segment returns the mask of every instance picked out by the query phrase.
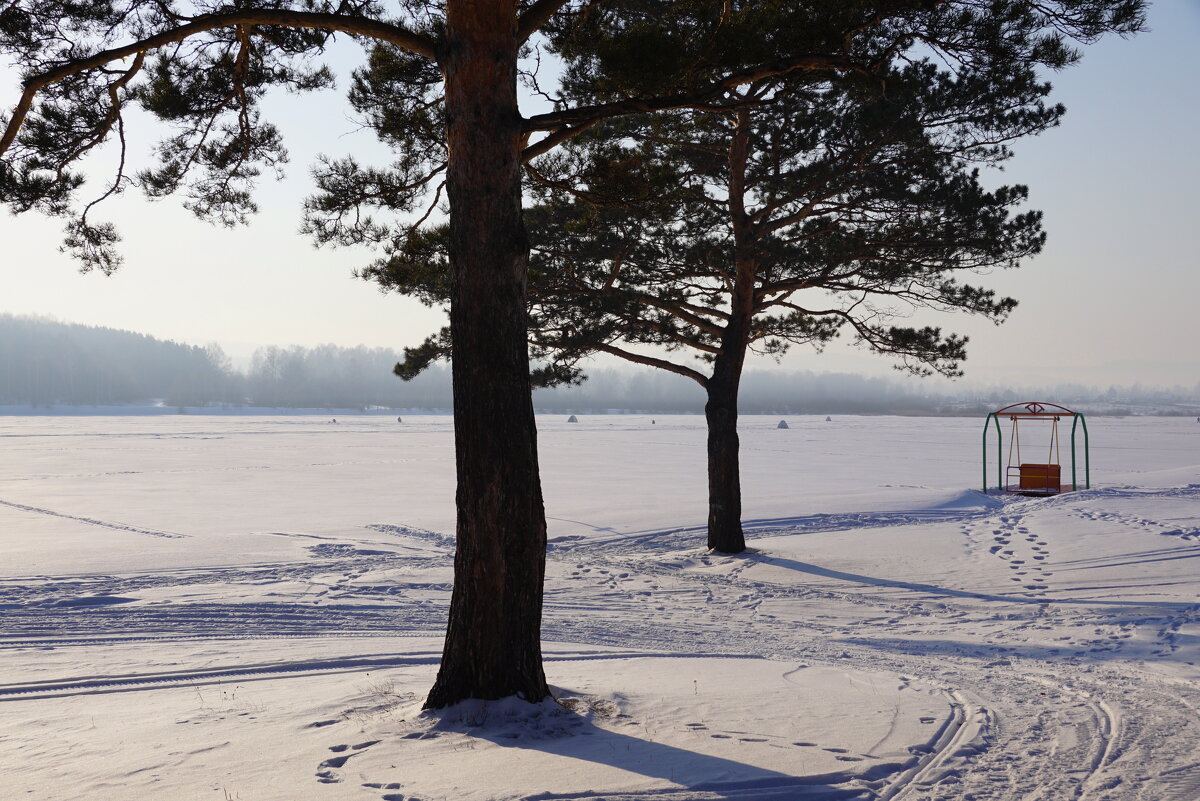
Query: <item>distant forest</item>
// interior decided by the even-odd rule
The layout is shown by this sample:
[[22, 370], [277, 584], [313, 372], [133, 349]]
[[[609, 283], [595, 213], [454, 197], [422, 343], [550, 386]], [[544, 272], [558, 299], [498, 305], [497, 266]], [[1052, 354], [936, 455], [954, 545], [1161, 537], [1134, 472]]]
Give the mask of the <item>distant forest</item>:
[[[397, 409], [448, 410], [452, 405], [449, 367], [439, 363], [407, 383], [391, 373], [401, 354], [388, 348], [323, 346], [259, 347], [246, 370], [237, 370], [217, 344], [202, 347], [161, 340], [133, 332], [0, 314], [0, 406], [38, 407], [140, 405], [158, 403], [181, 410], [200, 407], [258, 407], [300, 409]], [[1086, 411], [1200, 415], [1200, 388], [1086, 387], [956, 389], [952, 386], [857, 375], [749, 370], [743, 378], [740, 409], [746, 413], [885, 414], [980, 414], [1014, 400], [1051, 398]], [[534, 408], [551, 412], [602, 412], [612, 410], [656, 413], [703, 412], [704, 392], [687, 378], [655, 370], [595, 368], [584, 385], [536, 390]]]
[[153, 401], [177, 408], [222, 405], [300, 408], [445, 408], [450, 405], [449, 370], [440, 366], [406, 384], [391, 373], [401, 354], [384, 348], [322, 346], [314, 348], [261, 347], [254, 353], [248, 370], [239, 372], [219, 346], [197, 347], [127, 331], [65, 323], [45, 319], [0, 315], [0, 405], [83, 406], [142, 404]]

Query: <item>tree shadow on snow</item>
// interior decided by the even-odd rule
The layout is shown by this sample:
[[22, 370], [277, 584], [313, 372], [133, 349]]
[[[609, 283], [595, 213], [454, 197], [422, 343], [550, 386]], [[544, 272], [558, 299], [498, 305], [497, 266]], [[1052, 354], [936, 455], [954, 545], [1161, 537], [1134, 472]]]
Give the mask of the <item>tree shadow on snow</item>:
[[671, 799], [676, 794], [701, 792], [714, 799], [760, 799], [764, 801], [783, 801], [787, 799], [819, 799], [823, 801], [847, 801], [874, 797], [868, 790], [845, 786], [855, 778], [878, 779], [889, 776], [905, 767], [898, 764], [882, 764], [857, 772], [848, 771], [804, 776], [791, 775], [602, 728], [581, 718], [569, 736], [531, 739], [480, 729], [472, 731], [472, 735], [506, 748], [535, 751], [611, 767], [650, 778], [670, 782], [677, 787], [628, 788], [621, 790], [592, 789], [560, 793], [549, 791], [526, 796], [527, 801], [553, 801], [569, 799], [620, 799], [627, 801]]
[[1054, 563], [1054, 569], [1060, 572], [1125, 567], [1150, 563], [1168, 562], [1186, 559], [1200, 558], [1200, 546], [1171, 547], [1104, 555], [1072, 560], [1059, 560]]
[[[1017, 604], [1043, 604], [1048, 603], [1097, 607], [1140, 607], [1181, 612], [1195, 607], [1194, 603], [1158, 601], [1118, 600], [1099, 600], [1064, 598], [1054, 594], [1036, 595], [1004, 595], [949, 588], [925, 583], [869, 576], [831, 569], [814, 564], [772, 555], [757, 553], [748, 557], [763, 564], [790, 569], [802, 573], [869, 586], [905, 590], [935, 596]], [[1062, 588], [1067, 592], [1071, 588]]]
[[[984, 517], [1004, 506], [1004, 502], [975, 490], [967, 490], [928, 506], [897, 510], [882, 510], [862, 512], [820, 513], [767, 518], [746, 518], [742, 520], [744, 533], [749, 538], [798, 535], [869, 528], [912, 525], [916, 523], [949, 522]], [[699, 525], [626, 531], [585, 521], [548, 516], [546, 520], [586, 527], [595, 533], [615, 535], [622, 544], [650, 550], [669, 550], [692, 546], [706, 535], [706, 525]], [[550, 548], [561, 551], [579, 548], [610, 547], [608, 539], [595, 540], [581, 535], [551, 536]]]

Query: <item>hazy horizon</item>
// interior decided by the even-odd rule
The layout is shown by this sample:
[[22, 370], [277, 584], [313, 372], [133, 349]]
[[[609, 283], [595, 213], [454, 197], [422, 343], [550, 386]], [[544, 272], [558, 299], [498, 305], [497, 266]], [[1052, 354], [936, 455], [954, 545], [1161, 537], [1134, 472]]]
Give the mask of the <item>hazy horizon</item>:
[[[365, 346], [259, 346], [246, 364], [235, 364], [218, 344], [159, 340], [142, 332], [77, 324], [47, 317], [0, 315], [0, 407], [37, 409], [159, 405], [172, 408], [393, 409], [449, 409], [453, 404], [449, 365], [437, 362], [410, 382], [393, 376], [392, 367], [403, 355], [394, 349]], [[752, 366], [743, 375], [738, 406], [743, 413], [825, 414], [976, 413], [1012, 403], [1034, 400], [1060, 403], [1087, 412], [1200, 415], [1200, 383], [1176, 386], [1056, 384], [1012, 384], [920, 379], [905, 375], [875, 376], [844, 372], [785, 369], [765, 370]], [[706, 394], [693, 380], [668, 372], [610, 360], [584, 365], [588, 379], [580, 385], [538, 389], [534, 393], [534, 407], [547, 412], [643, 411], [651, 413], [702, 412]]]
[[[1191, 53], [1200, 36], [1200, 3], [1177, 0], [1152, 4], [1146, 33], [1127, 39], [1112, 37], [1084, 48], [1081, 64], [1049, 77], [1056, 88], [1050, 97], [1069, 109], [1061, 127], [1015, 144], [1016, 155], [1002, 172], [984, 172], [987, 182], [1029, 184], [1030, 208], [1043, 210], [1049, 238], [1045, 252], [1018, 270], [990, 275], [980, 282], [1021, 302], [1010, 321], [999, 327], [960, 315], [926, 313], [916, 320], [970, 336], [967, 382], [992, 383], [1190, 386], [1199, 374], [1200, 315], [1193, 313], [1200, 290], [1193, 221], [1200, 215], [1200, 165], [1189, 145], [1200, 126], [1200, 65]], [[312, 190], [307, 171], [317, 153], [354, 153], [365, 162], [388, 162], [390, 154], [346, 115], [345, 79], [361, 59], [357, 47], [346, 42], [332, 49], [329, 61], [342, 82], [340, 90], [302, 96], [268, 95], [266, 113], [279, 123], [292, 156], [285, 181], [262, 183], [256, 195], [262, 209], [247, 228], [224, 230], [199, 223], [174, 199], [151, 203], [130, 192], [97, 211], [119, 225], [126, 263], [113, 277], [81, 273], [59, 250], [60, 223], [34, 215], [0, 216], [0, 312], [51, 315], [86, 324], [135, 329], [165, 339], [201, 344], [216, 342], [241, 364], [258, 345], [365, 345], [398, 349], [416, 344], [445, 323], [445, 314], [408, 298], [386, 295], [350, 274], [372, 258], [364, 249], [317, 250], [299, 233], [301, 200]], [[798, 347], [777, 367], [762, 357], [751, 359], [749, 369], [811, 370], [894, 377], [890, 361], [836, 342], [820, 355]], [[143, 158], [161, 129], [136, 126], [130, 133], [131, 158]], [[17, 98], [15, 72], [0, 64], [0, 104]]]

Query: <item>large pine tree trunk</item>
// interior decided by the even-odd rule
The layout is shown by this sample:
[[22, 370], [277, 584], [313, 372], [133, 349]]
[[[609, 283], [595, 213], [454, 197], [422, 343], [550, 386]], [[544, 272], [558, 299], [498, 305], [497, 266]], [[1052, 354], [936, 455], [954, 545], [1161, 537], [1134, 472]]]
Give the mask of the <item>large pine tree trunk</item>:
[[541, 661], [540, 630], [546, 540], [545, 519], [539, 478], [527, 348], [525, 290], [528, 247], [522, 221], [520, 183], [521, 122], [516, 97], [516, 0], [448, 0], [445, 50], [438, 55], [445, 79], [449, 166], [447, 176], [453, 273], [451, 309], [457, 477], [457, 543], [454, 587], [441, 668], [425, 707], [438, 709], [468, 698], [492, 699], [515, 695], [536, 703], [549, 695]]
[[721, 335], [720, 350], [714, 358], [713, 371], [706, 384], [707, 398], [705, 409], [708, 432], [707, 444], [709, 489], [708, 546], [715, 551], [734, 554], [743, 552], [746, 547], [741, 521], [740, 444], [737, 430], [738, 396], [743, 368], [752, 330], [755, 281], [757, 265], [747, 244], [752, 237], [752, 224], [745, 208], [746, 174], [750, 145], [750, 112], [744, 108], [736, 113], [737, 122], [729, 153], [729, 192], [728, 203], [735, 244], [734, 285], [730, 300], [730, 317]]
[[[740, 379], [740, 369], [733, 371], [718, 363], [706, 386], [707, 398], [705, 409], [708, 432], [707, 446], [709, 490], [708, 548], [725, 553], [741, 553], [746, 547], [741, 521], [741, 497], [739, 451], [740, 445], [737, 429], [737, 398]], [[718, 361], [730, 361], [723, 354], [718, 357]]]
[[[746, 548], [741, 519], [740, 444], [737, 430], [740, 383], [750, 335], [750, 318], [748, 314], [734, 312], [722, 335], [720, 352], [714, 359], [712, 373], [706, 385], [707, 399], [705, 410], [708, 433], [707, 445], [709, 490], [708, 548], [720, 552], [734, 554], [743, 552]], [[735, 294], [735, 309], [740, 304]]]

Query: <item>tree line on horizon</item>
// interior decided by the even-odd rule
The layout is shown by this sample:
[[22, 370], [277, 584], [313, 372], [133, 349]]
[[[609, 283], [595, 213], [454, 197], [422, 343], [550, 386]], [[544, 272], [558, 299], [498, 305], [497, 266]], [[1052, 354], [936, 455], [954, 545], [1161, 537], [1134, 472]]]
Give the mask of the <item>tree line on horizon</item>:
[[[238, 406], [280, 408], [364, 409], [370, 407], [448, 411], [452, 403], [449, 367], [436, 363], [409, 382], [401, 381], [391, 372], [402, 354], [388, 348], [321, 346], [258, 347], [245, 369], [239, 369], [217, 344], [197, 347], [130, 331], [0, 313], [0, 405], [44, 407], [129, 405], [157, 401], [172, 407]], [[1044, 387], [991, 386], [979, 388], [930, 387], [888, 377], [806, 371], [749, 370], [742, 381], [742, 409], [749, 413], [810, 414], [981, 414], [1015, 399], [1038, 398], [1090, 404], [1112, 414], [1147, 404], [1164, 407], [1159, 413], [1193, 414], [1200, 399], [1200, 383], [1193, 387], [1110, 386], [1105, 389], [1079, 384]], [[666, 414], [704, 412], [705, 393], [687, 378], [661, 371], [594, 367], [582, 384], [540, 388], [534, 392], [534, 406], [540, 412], [603, 413], [612, 410]]]
[[61, 405], [95, 406], [141, 404], [152, 401], [175, 407], [252, 406], [291, 408], [445, 408], [449, 401], [447, 370], [439, 371], [406, 386], [391, 374], [399, 354], [387, 348], [320, 346], [314, 348], [266, 346], [256, 350], [247, 369], [239, 371], [219, 345], [196, 346], [161, 340], [131, 331], [0, 314], [0, 405], [54, 406]]
[[[0, 405], [74, 405], [89, 406], [124, 405], [158, 401], [173, 407], [231, 406], [350, 409], [383, 408], [445, 410], [453, 405], [448, 366], [436, 364], [411, 381], [399, 381], [392, 369], [403, 355], [389, 348], [323, 346], [259, 346], [244, 371], [237, 369], [219, 345], [187, 345], [129, 331], [0, 314]], [[891, 380], [848, 375], [815, 377], [810, 373], [751, 373], [746, 385], [746, 410], [789, 413], [813, 412], [884, 413], [891, 411], [935, 411], [942, 398], [908, 389]], [[599, 368], [590, 371], [590, 379], [582, 384], [538, 389], [534, 395], [535, 408], [545, 411], [601, 412], [613, 409], [662, 413], [703, 411], [704, 397], [691, 382], [672, 375]]]

